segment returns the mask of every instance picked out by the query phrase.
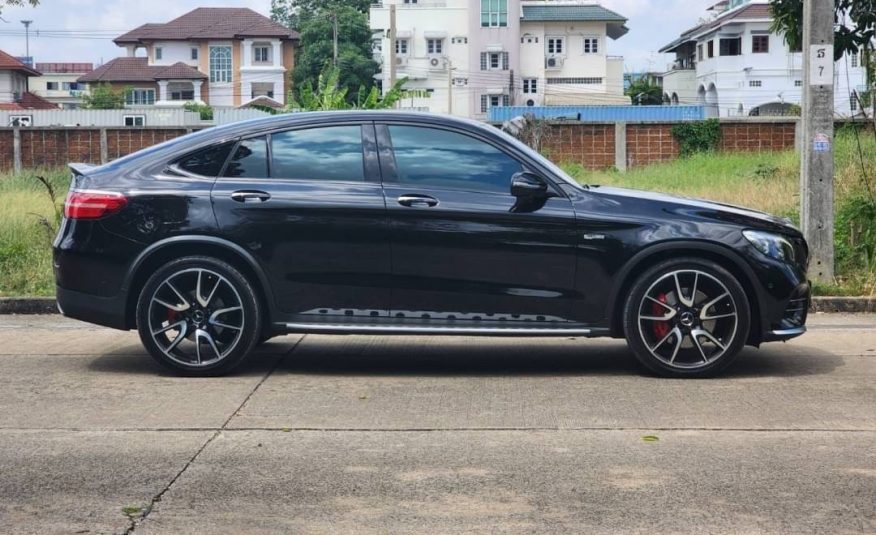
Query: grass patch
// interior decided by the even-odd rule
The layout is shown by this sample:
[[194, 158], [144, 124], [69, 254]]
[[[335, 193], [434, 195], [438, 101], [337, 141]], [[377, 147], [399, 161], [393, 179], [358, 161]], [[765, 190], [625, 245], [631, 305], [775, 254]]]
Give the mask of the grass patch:
[[34, 177], [43, 176], [49, 180], [61, 200], [66, 193], [70, 179], [67, 170], [54, 169], [29, 171], [21, 174], [0, 176], [0, 296], [54, 296], [54, 283], [52, 271], [51, 242], [53, 238], [39, 221], [41, 217], [54, 220], [54, 212], [44, 186]]

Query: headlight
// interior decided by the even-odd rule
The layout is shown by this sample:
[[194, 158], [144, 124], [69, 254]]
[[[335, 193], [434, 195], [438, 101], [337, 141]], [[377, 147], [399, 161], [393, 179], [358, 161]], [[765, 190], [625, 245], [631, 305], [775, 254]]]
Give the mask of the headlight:
[[771, 258], [788, 263], [794, 262], [795, 258], [794, 246], [786, 239], [779, 235], [766, 232], [750, 230], [745, 230], [742, 235], [759, 251], [763, 254]]

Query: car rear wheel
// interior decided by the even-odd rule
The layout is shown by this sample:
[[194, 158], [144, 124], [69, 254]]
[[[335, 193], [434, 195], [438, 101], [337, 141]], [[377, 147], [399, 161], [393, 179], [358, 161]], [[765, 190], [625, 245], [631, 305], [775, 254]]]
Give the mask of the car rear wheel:
[[141, 341], [152, 356], [162, 365], [178, 373], [195, 376], [223, 375], [236, 366], [247, 356], [258, 341], [261, 330], [261, 316], [256, 295], [249, 281], [230, 264], [212, 257], [192, 256], [175, 260], [157, 269], [143, 287], [137, 305], [137, 323]]
[[642, 274], [632, 287], [624, 309], [624, 328], [628, 343], [638, 359], [646, 368], [660, 375], [672, 377], [705, 377], [717, 374], [730, 365], [744, 346], [748, 336], [750, 325], [749, 301], [742, 286], [734, 276], [715, 262], [694, 258], [681, 258], [660, 263]]

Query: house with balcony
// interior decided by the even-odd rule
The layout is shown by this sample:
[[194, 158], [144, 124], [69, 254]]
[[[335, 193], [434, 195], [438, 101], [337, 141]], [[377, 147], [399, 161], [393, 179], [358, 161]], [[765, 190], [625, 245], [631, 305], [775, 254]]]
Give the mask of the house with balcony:
[[42, 75], [29, 78], [30, 88], [32, 92], [63, 109], [76, 109], [81, 107], [87, 84], [77, 81], [80, 77], [93, 71], [93, 63], [65, 63], [49, 62], [41, 63], [37, 62], [35, 67]]
[[[609, 40], [618, 39], [627, 32], [624, 17], [592, 1], [572, 0], [385, 0], [371, 7], [370, 22], [374, 38], [375, 59], [382, 65], [377, 81], [385, 88], [390, 84], [390, 66], [394, 64], [397, 80], [406, 77], [413, 96], [403, 102], [403, 106], [481, 119], [486, 119], [490, 107], [515, 105], [594, 104], [629, 104], [631, 100], [623, 95], [623, 58], [607, 54]], [[389, 21], [393, 5], [396, 19], [396, 42], [390, 46]]]
[[296, 32], [248, 8], [198, 8], [169, 22], [161, 24], [145, 24], [114, 39], [116, 44], [126, 49], [127, 55], [112, 60], [77, 79], [89, 85], [104, 83], [127, 90], [127, 104], [131, 106], [180, 106], [187, 102], [201, 102], [216, 107], [239, 107], [255, 100], [270, 101], [279, 106], [284, 104], [288, 88], [289, 73], [293, 68], [298, 36]]
[[[725, 0], [709, 8], [711, 15], [703, 22], [684, 32], [675, 40], [661, 48], [660, 52], [675, 54], [675, 60], [663, 74], [664, 101], [671, 104], [704, 104], [709, 116], [722, 117], [757, 115], [785, 115], [801, 103], [803, 88], [803, 60], [801, 51], [789, 49], [782, 36], [771, 32], [772, 18], [768, 0]], [[853, 116], [860, 113], [856, 92], [865, 83], [866, 74], [857, 54], [839, 59], [835, 65], [835, 111], [838, 116]]]
[[[29, 84], [29, 78], [36, 76], [40, 76], [40, 72], [0, 49], [0, 110], [25, 112], [29, 110], [40, 109], [54, 109], [58, 107], [30, 91]], [[11, 124], [1, 126], [26, 126], [31, 124], [29, 116], [24, 112], [22, 115], [10, 115]]]

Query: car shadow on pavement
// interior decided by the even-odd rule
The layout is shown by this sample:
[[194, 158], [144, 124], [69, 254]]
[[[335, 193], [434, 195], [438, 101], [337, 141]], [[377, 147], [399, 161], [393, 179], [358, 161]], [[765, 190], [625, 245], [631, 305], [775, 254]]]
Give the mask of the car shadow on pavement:
[[[329, 336], [309, 335], [297, 346], [293, 337], [279, 337], [258, 348], [252, 356], [233, 372], [233, 376], [252, 376], [264, 374], [276, 367], [274, 374], [396, 376], [647, 376], [623, 341], [589, 343], [578, 339], [546, 340], [533, 339], [527, 342], [512, 339], [430, 338], [413, 342], [405, 337]], [[809, 376], [827, 374], [843, 364], [843, 357], [810, 347], [795, 345], [793, 351], [786, 347], [771, 345], [760, 349], [746, 348], [731, 367], [717, 378], [722, 379]], [[99, 356], [89, 363], [89, 370], [104, 373], [136, 374], [171, 377], [172, 373], [159, 366], [140, 346], [134, 346]]]
[[[458, 338], [439, 340], [433, 338], [421, 343], [410, 343], [401, 338], [346, 337], [342, 339], [314, 336], [309, 336], [294, 351], [283, 359], [275, 372], [293, 374], [432, 376], [523, 376], [591, 375], [596, 376], [648, 376], [623, 341], [588, 344], [586, 340], [549, 341], [545, 343], [535, 339], [528, 343], [503, 339], [481, 340]], [[843, 364], [843, 358], [823, 351], [801, 346], [795, 351], [776, 351], [766, 347], [762, 349], [746, 348], [729, 370], [718, 377], [726, 379], [758, 377], [789, 377], [827, 374]]]

